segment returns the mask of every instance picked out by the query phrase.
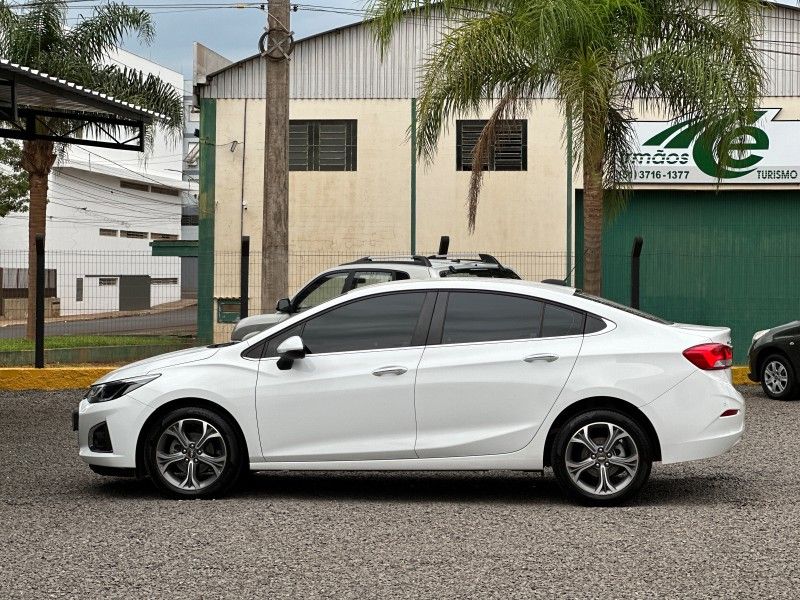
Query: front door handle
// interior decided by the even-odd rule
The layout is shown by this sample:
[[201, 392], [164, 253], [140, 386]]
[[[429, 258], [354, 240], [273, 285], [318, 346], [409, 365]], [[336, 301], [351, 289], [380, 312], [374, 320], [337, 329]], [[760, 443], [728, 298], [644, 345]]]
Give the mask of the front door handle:
[[401, 375], [407, 372], [407, 368], [398, 366], [390, 366], [377, 369], [371, 373], [376, 376], [391, 375]]
[[524, 361], [529, 363], [538, 362], [536, 361], [552, 362], [556, 361], [559, 357], [558, 355], [550, 354], [535, 354], [524, 357]]

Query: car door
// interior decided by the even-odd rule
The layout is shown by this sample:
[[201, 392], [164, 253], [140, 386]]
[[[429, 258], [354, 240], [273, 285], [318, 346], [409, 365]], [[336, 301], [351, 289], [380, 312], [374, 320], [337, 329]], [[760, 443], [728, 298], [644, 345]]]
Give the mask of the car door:
[[525, 296], [479, 291], [452, 291], [439, 294], [427, 346], [418, 367], [415, 400], [417, 419], [416, 453], [421, 458], [490, 455], [514, 452], [526, 446], [532, 439], [566, 383], [581, 348], [585, 315], [565, 307]]
[[[416, 427], [414, 408], [414, 381], [436, 295], [412, 291], [380, 294], [340, 304], [282, 332], [268, 344], [265, 356], [260, 360], [256, 397], [257, 417], [263, 455], [270, 461], [323, 461], [413, 458]], [[295, 360], [289, 370], [278, 370], [275, 353], [279, 339], [301, 334], [307, 351], [306, 357]]]

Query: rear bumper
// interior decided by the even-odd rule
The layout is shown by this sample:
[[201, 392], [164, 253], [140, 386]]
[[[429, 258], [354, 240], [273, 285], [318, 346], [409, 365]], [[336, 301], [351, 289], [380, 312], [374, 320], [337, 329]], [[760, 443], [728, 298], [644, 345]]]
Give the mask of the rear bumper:
[[[720, 377], [703, 371], [698, 371], [642, 409], [651, 421], [659, 437], [663, 464], [710, 458], [722, 454], [738, 443], [744, 432], [745, 404], [744, 399], [731, 383]], [[724, 411], [738, 411], [730, 416], [721, 416]]]

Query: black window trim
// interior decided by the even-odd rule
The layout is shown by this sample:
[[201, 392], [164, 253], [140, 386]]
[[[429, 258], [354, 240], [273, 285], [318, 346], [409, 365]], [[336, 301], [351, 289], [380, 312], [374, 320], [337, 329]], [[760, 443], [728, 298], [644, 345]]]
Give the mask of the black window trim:
[[450, 293], [457, 292], [480, 293], [511, 296], [540, 302], [544, 304], [541, 316], [539, 332], [541, 332], [547, 304], [558, 306], [583, 315], [584, 319], [582, 328], [584, 332], [589, 316], [597, 317], [606, 323], [606, 328], [588, 335], [597, 335], [609, 331], [608, 320], [582, 309], [563, 303], [535, 296], [505, 291], [462, 288], [450, 288], [446, 290], [440, 290], [426, 343], [426, 346], [448, 346], [482, 344], [490, 344], [550, 339], [563, 339], [587, 335], [583, 333], [564, 336], [541, 336], [534, 338], [517, 338], [505, 340], [491, 340], [476, 342], [461, 342], [449, 344], [442, 343], [444, 323]]
[[[395, 290], [382, 293], [354, 298], [338, 304], [318, 313], [311, 315], [291, 324], [287, 327], [283, 327], [278, 331], [254, 345], [247, 348], [241, 354], [242, 358], [253, 360], [259, 360], [264, 358], [264, 352], [270, 341], [287, 330], [300, 326], [300, 334], [302, 338], [305, 326], [308, 322], [331, 311], [358, 301], [391, 295], [414, 293], [423, 293], [424, 297], [419, 316], [413, 332], [410, 346], [383, 348], [368, 350], [348, 350], [335, 352], [315, 353], [309, 353], [309, 356], [326, 356], [334, 354], [345, 354], [359, 352], [375, 352], [400, 349], [407, 349], [425, 346], [433, 315], [437, 292], [424, 289], [412, 289], [410, 290]], [[262, 346], [258, 358], [247, 355], [258, 346]], [[281, 325], [286, 324], [285, 320]]]

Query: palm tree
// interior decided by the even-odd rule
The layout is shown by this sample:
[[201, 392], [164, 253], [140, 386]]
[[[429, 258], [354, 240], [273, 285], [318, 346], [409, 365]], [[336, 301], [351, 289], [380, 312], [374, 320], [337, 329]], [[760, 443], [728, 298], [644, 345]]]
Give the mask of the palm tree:
[[[80, 85], [153, 110], [166, 116], [156, 125], [175, 135], [182, 126], [182, 98], [178, 90], [156, 76], [108, 63], [108, 55], [129, 35], [135, 35], [146, 44], [154, 38], [154, 26], [148, 12], [122, 4], [110, 3], [94, 8], [92, 16], [71, 27], [66, 26], [68, 2], [61, 0], [38, 0], [34, 2], [11, 5], [4, 1], [0, 2], [0, 56], [16, 63], [55, 75]], [[33, 339], [34, 331], [36, 254], [34, 250], [36, 234], [45, 234], [49, 175], [57, 158], [65, 152], [65, 145], [45, 140], [25, 140], [23, 144], [20, 164], [28, 176], [30, 193], [29, 206], [29, 277], [27, 337]], [[51, 128], [73, 128], [76, 124], [55, 121], [47, 124]], [[153, 137], [153, 125], [146, 132], [146, 143], [151, 144]]]
[[442, 37], [424, 63], [420, 81], [417, 133], [419, 156], [431, 160], [441, 131], [454, 115], [479, 111], [489, 99], [495, 107], [476, 145], [468, 203], [470, 231], [474, 226], [484, 163], [500, 120], [527, 110], [537, 101], [555, 97], [566, 124], [575, 132], [574, 158], [583, 163], [584, 249], [584, 288], [591, 293], [601, 294], [601, 238], [605, 207], [612, 212], [624, 205], [631, 150], [636, 138], [632, 129], [633, 111], [654, 110], [682, 120], [703, 120], [708, 138], [717, 140], [720, 174], [735, 151], [733, 129], [748, 124], [762, 90], [764, 74], [753, 39], [760, 32], [762, 4], [757, 0], [621, 0], [443, 0], [371, 0], [368, 8], [379, 44], [385, 50], [398, 23], [405, 18], [449, 20]]

